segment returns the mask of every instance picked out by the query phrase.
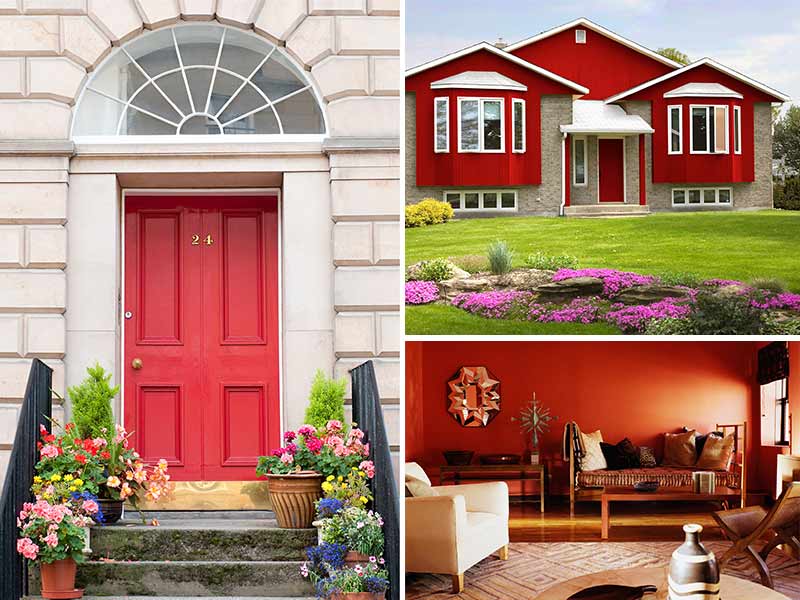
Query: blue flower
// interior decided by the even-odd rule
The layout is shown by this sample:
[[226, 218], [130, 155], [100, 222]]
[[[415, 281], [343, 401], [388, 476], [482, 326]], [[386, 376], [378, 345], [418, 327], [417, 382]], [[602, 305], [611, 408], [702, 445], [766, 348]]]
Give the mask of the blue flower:
[[94, 501], [98, 507], [98, 512], [91, 516], [92, 520], [101, 525], [104, 524], [104, 515], [97, 496], [94, 495], [87, 491], [85, 491], [80, 493], [76, 492], [71, 493], [71, 497], [76, 503], [80, 502], [81, 503], [85, 501]]
[[388, 581], [382, 577], [374, 576], [368, 576], [364, 578], [364, 591], [372, 593], [380, 593], [386, 591], [388, 587]]
[[333, 516], [340, 512], [343, 508], [343, 503], [341, 500], [333, 498], [326, 498], [319, 501], [317, 508], [319, 518], [328, 518]]

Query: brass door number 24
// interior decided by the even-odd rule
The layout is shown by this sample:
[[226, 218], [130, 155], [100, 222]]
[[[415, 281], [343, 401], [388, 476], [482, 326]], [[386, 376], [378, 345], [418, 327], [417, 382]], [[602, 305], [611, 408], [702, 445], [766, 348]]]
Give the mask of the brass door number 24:
[[[201, 241], [200, 235], [194, 234], [191, 239], [191, 245], [200, 245]], [[214, 241], [211, 235], [212, 234], [208, 234], [203, 241], [207, 245], [213, 245]]]

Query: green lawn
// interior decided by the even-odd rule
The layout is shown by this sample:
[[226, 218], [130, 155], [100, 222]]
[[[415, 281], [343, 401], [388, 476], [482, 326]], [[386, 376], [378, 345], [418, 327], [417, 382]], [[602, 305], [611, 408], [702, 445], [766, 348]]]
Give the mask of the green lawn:
[[[581, 268], [612, 268], [653, 275], [691, 273], [702, 279], [718, 278], [748, 281], [758, 277], [776, 278], [784, 282], [791, 291], [800, 292], [800, 212], [766, 210], [754, 212], [706, 212], [657, 214], [642, 218], [592, 219], [572, 219], [537, 217], [508, 217], [484, 219], [468, 219], [406, 231], [406, 264], [437, 257], [454, 257], [466, 255], [485, 255], [487, 245], [495, 240], [505, 240], [515, 252], [515, 265], [522, 266], [527, 255], [540, 251], [549, 255], [569, 254], [577, 257]], [[449, 306], [427, 305], [406, 308], [406, 330], [408, 334], [605, 334], [618, 332], [608, 325], [546, 324], [483, 319]]]

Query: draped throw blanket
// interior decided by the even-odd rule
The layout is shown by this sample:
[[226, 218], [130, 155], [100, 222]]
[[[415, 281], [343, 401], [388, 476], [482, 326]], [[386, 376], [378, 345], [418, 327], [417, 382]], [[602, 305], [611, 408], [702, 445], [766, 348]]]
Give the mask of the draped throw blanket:
[[576, 422], [572, 421], [565, 424], [562, 440], [562, 453], [564, 462], [569, 462], [570, 458], [570, 447], [572, 447], [576, 461], [576, 467], [579, 467], [580, 461], [586, 454], [582, 441], [580, 429]]

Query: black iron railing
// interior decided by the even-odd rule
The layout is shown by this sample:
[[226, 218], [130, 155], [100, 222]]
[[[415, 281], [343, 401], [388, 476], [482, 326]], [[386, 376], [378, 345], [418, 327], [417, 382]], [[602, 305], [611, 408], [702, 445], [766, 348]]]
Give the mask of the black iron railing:
[[373, 363], [369, 361], [350, 371], [352, 378], [353, 419], [365, 433], [366, 438], [370, 445], [370, 458], [375, 464], [376, 474], [372, 482], [374, 498], [374, 508], [384, 518], [385, 555], [390, 579], [389, 600], [399, 600], [400, 576], [400, 555], [399, 503], [390, 447], [388, 441]]
[[52, 369], [38, 359], [34, 359], [30, 371], [25, 394], [20, 413], [13, 447], [0, 498], [0, 600], [18, 600], [27, 593], [27, 566], [16, 550], [17, 528], [16, 518], [24, 503], [31, 500], [30, 489], [34, 475], [34, 467], [37, 461], [37, 444], [41, 424], [49, 430], [52, 407]]

